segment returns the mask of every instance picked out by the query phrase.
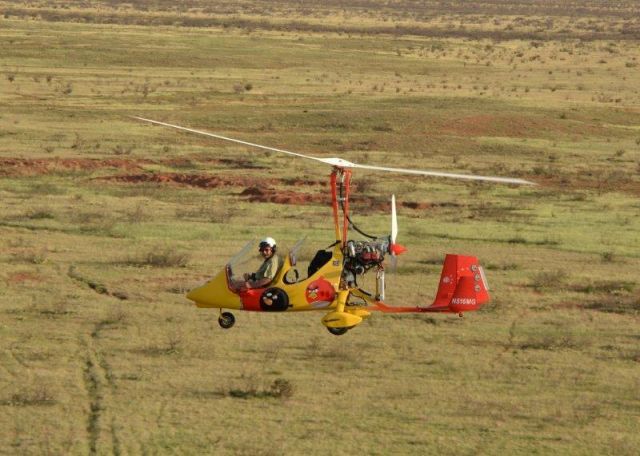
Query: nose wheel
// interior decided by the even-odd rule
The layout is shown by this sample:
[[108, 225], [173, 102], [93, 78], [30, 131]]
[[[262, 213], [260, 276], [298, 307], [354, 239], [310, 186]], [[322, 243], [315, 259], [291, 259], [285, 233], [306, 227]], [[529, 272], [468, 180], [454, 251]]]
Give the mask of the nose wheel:
[[332, 334], [337, 336], [345, 334], [350, 328], [348, 327], [343, 327], [337, 328], [331, 327], [327, 327], [327, 330]]
[[228, 329], [232, 327], [235, 323], [235, 317], [232, 313], [228, 312], [224, 312], [219, 315], [218, 321], [219, 325], [224, 329]]

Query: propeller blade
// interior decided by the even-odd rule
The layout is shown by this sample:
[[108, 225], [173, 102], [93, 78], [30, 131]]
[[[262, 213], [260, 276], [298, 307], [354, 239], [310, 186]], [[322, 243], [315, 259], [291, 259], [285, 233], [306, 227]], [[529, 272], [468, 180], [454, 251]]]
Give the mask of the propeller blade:
[[391, 225], [391, 244], [395, 244], [397, 236], [398, 231], [398, 227], [396, 211], [396, 206], [395, 195], [392, 195], [391, 204], [391, 218], [392, 216]]
[[391, 271], [395, 273], [397, 269], [397, 256], [403, 253], [407, 250], [404, 246], [396, 243], [398, 232], [398, 227], [395, 195], [392, 195], [391, 202], [391, 232], [390, 237], [389, 252], [391, 256]]
[[324, 158], [311, 156], [276, 148], [244, 141], [215, 134], [200, 130], [180, 126], [168, 123], [136, 116], [130, 116], [131, 118], [153, 124], [169, 127], [188, 132], [215, 138], [265, 150], [283, 153], [289, 155], [316, 161], [340, 168], [355, 168], [418, 175], [480, 181], [485, 181], [512, 184], [535, 185], [535, 183], [524, 179], [463, 174], [449, 173], [443, 172], [386, 167], [356, 164], [340, 158]]
[[390, 269], [392, 273], [396, 273], [397, 271], [398, 258], [396, 255], [392, 255], [391, 258], [391, 265]]

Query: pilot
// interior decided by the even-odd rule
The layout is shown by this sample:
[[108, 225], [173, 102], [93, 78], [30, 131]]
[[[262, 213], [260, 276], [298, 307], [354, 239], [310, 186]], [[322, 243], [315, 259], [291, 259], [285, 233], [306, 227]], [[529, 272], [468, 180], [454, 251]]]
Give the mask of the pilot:
[[241, 289], [262, 288], [267, 286], [274, 280], [280, 265], [278, 256], [276, 253], [276, 241], [270, 237], [266, 237], [259, 243], [259, 251], [264, 260], [262, 264], [255, 273], [244, 273], [244, 281], [236, 284], [236, 289]]

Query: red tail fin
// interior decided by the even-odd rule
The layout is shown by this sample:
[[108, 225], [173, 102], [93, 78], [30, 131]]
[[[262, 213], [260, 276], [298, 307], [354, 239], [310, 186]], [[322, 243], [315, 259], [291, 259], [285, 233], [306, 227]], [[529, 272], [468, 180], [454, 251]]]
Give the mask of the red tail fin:
[[452, 255], [448, 254], [445, 259], [435, 300], [429, 308], [435, 311], [460, 313], [459, 312], [476, 310], [489, 300], [488, 288], [483, 270], [475, 256]]

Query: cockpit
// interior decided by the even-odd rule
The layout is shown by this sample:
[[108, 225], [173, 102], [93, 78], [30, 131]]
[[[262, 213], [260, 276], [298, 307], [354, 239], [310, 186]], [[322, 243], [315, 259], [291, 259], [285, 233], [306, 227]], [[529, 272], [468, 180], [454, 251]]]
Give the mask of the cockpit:
[[[294, 284], [306, 280], [332, 259], [332, 245], [325, 249], [317, 250], [310, 246], [305, 237], [297, 241], [287, 253], [285, 248], [279, 247], [276, 253], [279, 259], [279, 268], [274, 283], [281, 277], [283, 284]], [[238, 253], [231, 258], [227, 264], [227, 275], [230, 283], [243, 280], [244, 273], [250, 273], [257, 270], [263, 260], [256, 252], [257, 241], [253, 240], [244, 245]]]

